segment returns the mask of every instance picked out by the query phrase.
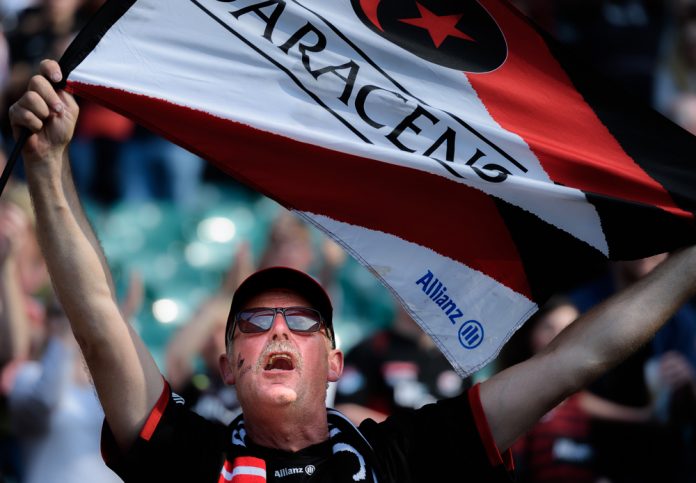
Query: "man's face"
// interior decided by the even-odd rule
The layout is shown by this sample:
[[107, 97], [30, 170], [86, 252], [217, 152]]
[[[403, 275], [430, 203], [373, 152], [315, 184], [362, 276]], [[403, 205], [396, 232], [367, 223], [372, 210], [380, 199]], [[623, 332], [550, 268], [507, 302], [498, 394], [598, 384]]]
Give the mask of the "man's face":
[[[267, 332], [247, 334], [236, 330], [229, 352], [219, 358], [224, 382], [236, 385], [238, 397], [245, 412], [250, 409], [285, 406], [294, 404], [304, 407], [325, 403], [327, 381], [337, 381], [342, 371], [343, 357], [340, 351], [331, 349], [329, 341], [322, 331], [306, 334], [292, 332], [288, 327], [282, 314], [276, 314], [272, 327]], [[250, 299], [243, 308], [272, 307], [311, 306], [305, 298], [291, 291], [281, 289], [264, 292]]]

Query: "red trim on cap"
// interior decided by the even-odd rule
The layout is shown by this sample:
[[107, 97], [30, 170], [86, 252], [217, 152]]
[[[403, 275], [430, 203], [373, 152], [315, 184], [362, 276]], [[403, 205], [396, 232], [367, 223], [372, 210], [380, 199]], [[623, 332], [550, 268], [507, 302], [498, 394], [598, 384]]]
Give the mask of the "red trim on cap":
[[480, 384], [476, 384], [468, 392], [469, 403], [473, 414], [475, 424], [477, 428], [490, 463], [492, 466], [503, 465], [509, 471], [514, 470], [514, 464], [512, 454], [510, 449], [506, 450], [502, 456], [496, 445], [480, 400]]
[[149, 441], [158, 425], [165, 410], [168, 404], [171, 390], [169, 385], [165, 380], [163, 390], [158, 400], [147, 419], [140, 433], [140, 437], [144, 440]]

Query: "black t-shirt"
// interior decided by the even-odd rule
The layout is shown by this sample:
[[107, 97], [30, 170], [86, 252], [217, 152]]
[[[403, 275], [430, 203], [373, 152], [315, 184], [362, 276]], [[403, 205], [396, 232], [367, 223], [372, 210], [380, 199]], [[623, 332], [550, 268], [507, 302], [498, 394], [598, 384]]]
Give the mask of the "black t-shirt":
[[[380, 483], [396, 482], [461, 481], [483, 482], [509, 481], [512, 461], [509, 451], [502, 456], [495, 446], [479, 400], [477, 385], [464, 395], [425, 406], [418, 410], [392, 417], [379, 424], [369, 419], [362, 423], [356, 437], [365, 442], [368, 454], [362, 454], [334, 437], [332, 422], [338, 418], [329, 412], [330, 439], [294, 453], [256, 446], [246, 438], [243, 427], [233, 422], [229, 427], [211, 422], [186, 409], [181, 398], [166, 387], [136, 441], [125, 455], [119, 452], [109, 428], [105, 422], [102, 438], [102, 452], [107, 465], [127, 482], [205, 482], [260, 483], [264, 481], [287, 483], [314, 482], [349, 482], [370, 481], [370, 461], [375, 462], [375, 475]], [[242, 451], [240, 440], [246, 441]]]

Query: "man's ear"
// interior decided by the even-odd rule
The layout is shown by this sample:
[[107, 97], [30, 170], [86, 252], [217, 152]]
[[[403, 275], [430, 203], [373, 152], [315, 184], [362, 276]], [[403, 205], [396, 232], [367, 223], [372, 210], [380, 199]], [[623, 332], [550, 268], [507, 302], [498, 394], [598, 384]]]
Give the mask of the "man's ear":
[[337, 349], [332, 349], [329, 354], [328, 375], [328, 382], [335, 382], [339, 379], [342, 374], [343, 369], [344, 357], [343, 352]]
[[219, 356], [219, 366], [220, 372], [223, 382], [228, 385], [234, 385], [236, 381], [231, 362], [226, 353]]

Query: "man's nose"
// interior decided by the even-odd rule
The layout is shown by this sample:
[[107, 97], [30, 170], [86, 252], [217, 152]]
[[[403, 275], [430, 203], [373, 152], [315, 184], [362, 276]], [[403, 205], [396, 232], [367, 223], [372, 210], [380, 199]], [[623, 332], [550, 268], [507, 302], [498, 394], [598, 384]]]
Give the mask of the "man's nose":
[[282, 338], [289, 339], [289, 334], [290, 330], [286, 322], [284, 315], [280, 312], [276, 312], [271, 329], [271, 334], [274, 340], [278, 338]]

